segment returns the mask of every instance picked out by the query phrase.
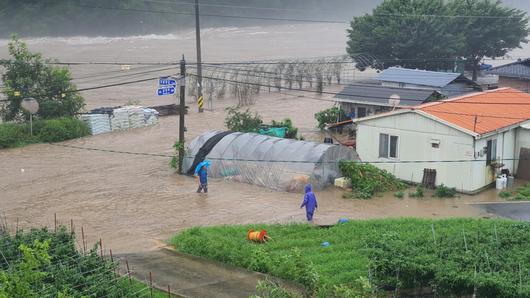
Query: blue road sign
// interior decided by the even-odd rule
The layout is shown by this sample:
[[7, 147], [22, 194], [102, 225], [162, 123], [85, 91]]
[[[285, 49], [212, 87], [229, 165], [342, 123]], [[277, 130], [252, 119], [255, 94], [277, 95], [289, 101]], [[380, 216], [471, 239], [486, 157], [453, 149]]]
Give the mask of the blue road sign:
[[162, 86], [176, 86], [177, 84], [176, 80], [167, 78], [159, 78], [159, 85]]
[[171, 95], [175, 94], [176, 88], [174, 87], [160, 87], [162, 88], [158, 88], [157, 92], [158, 96]]

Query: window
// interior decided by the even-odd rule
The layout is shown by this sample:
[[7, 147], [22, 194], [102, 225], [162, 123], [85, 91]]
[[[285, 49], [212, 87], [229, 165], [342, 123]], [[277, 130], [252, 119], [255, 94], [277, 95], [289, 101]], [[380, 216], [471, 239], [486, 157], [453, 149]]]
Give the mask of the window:
[[486, 146], [487, 157], [486, 162], [487, 160], [487, 165], [489, 165], [494, 161], [496, 160], [497, 152], [497, 140], [495, 139], [493, 140], [491, 140], [487, 141], [487, 148]]
[[379, 141], [379, 157], [382, 158], [397, 158], [398, 154], [398, 136], [393, 136], [386, 134], [380, 134]]

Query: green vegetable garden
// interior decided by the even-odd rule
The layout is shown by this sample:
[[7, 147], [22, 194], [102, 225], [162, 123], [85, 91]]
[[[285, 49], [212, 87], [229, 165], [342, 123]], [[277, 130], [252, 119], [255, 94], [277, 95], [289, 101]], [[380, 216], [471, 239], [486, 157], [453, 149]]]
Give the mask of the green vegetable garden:
[[[530, 297], [530, 224], [505, 220], [465, 219], [432, 220], [414, 219], [386, 219], [384, 220], [352, 221], [329, 228], [323, 228], [307, 225], [263, 225], [192, 228], [177, 235], [170, 241], [179, 251], [266, 273], [298, 283], [306, 289], [309, 294], [319, 297], [362, 297], [392, 293], [396, 294], [425, 291], [440, 297], [475, 295], [479, 297]], [[273, 240], [263, 244], [250, 243], [245, 239], [248, 229], [266, 229]], [[330, 242], [328, 247], [320, 246], [324, 242]]]
[[[37, 229], [26, 232], [19, 231], [14, 235], [9, 235], [0, 225], [0, 298], [16, 297], [150, 297], [150, 288], [146, 285], [135, 280], [117, 274], [117, 263], [111, 261], [98, 255], [98, 247], [94, 247], [91, 251], [84, 254], [79, 252], [76, 248], [75, 236], [62, 227], [56, 232], [51, 232], [44, 229]], [[154, 290], [153, 297], [167, 297], [167, 295]]]

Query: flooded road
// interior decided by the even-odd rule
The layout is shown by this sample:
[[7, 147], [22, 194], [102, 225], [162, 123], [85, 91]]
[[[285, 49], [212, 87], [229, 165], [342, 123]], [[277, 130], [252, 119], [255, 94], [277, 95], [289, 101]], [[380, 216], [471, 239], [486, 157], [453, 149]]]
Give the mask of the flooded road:
[[[115, 253], [138, 253], [152, 250], [176, 232], [193, 226], [233, 224], [303, 222], [306, 214], [298, 207], [303, 195], [270, 191], [259, 187], [221, 180], [210, 181], [210, 192], [207, 196], [195, 194], [196, 187], [194, 179], [177, 175], [168, 167], [169, 157], [124, 154], [91, 150], [83, 150], [43, 144], [0, 151], [0, 210], [12, 225], [18, 220], [20, 227], [53, 226], [55, 212], [60, 223], [68, 225], [72, 219], [79, 235], [82, 226], [90, 244], [102, 238], [106, 248], [112, 248]], [[344, 25], [291, 25], [244, 29], [213, 29], [204, 33], [204, 60], [209, 61], [252, 60], [340, 55], [344, 54], [346, 36]], [[192, 31], [169, 36], [161, 36], [122, 38], [102, 38], [36, 39], [30, 41], [30, 48], [62, 61], [177, 61], [183, 52], [193, 61], [194, 41]], [[480, 196], [443, 200], [431, 199], [417, 200], [411, 199], [397, 200], [390, 193], [385, 197], [364, 201], [343, 199], [341, 191], [331, 188], [317, 194], [320, 207], [315, 216], [316, 224], [332, 224], [342, 217], [358, 219], [411, 216], [425, 217], [484, 216], [484, 212], [467, 204], [476, 201], [490, 201], [498, 197], [494, 191], [485, 192]], [[162, 118], [157, 126], [84, 138], [61, 143], [86, 148], [166, 155], [173, 154], [172, 146], [178, 135], [178, 117]], [[330, 98], [312, 94], [304, 96], [293, 91], [284, 93], [264, 93], [250, 109], [261, 114], [265, 121], [290, 117], [306, 139], [322, 141], [323, 137], [315, 128], [314, 113], [331, 106]], [[175, 97], [155, 97], [156, 81], [144, 83], [83, 92], [89, 108], [118, 105], [134, 100], [145, 105], [175, 103]], [[171, 73], [175, 70], [161, 71], [131, 77], [118, 66], [71, 66], [79, 88], [88, 87]], [[192, 109], [186, 119], [187, 141], [208, 130], [218, 130], [224, 127], [225, 108], [237, 103], [228, 98], [214, 102], [214, 110], [198, 114], [193, 99], [188, 102]], [[0, 58], [6, 57], [5, 40], [0, 46]]]

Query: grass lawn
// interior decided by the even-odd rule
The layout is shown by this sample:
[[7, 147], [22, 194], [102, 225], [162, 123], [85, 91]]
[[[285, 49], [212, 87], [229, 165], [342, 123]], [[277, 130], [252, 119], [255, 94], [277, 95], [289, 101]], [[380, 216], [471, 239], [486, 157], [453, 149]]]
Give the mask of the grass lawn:
[[[266, 273], [299, 283], [320, 297], [354, 297], [367, 289], [380, 290], [431, 288], [439, 295], [470, 295], [475, 291], [479, 297], [530, 297], [530, 224], [504, 220], [464, 219], [433, 220], [413, 219], [385, 219], [383, 220], [354, 221], [328, 228], [322, 228], [306, 225], [259, 225], [192, 228], [173, 237], [171, 242], [179, 251]], [[245, 240], [248, 229], [266, 229], [273, 240], [265, 244], [255, 244]], [[329, 242], [331, 246], [321, 247], [322, 242]]]

